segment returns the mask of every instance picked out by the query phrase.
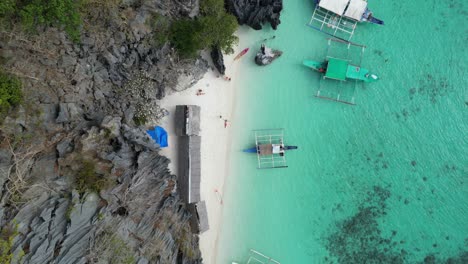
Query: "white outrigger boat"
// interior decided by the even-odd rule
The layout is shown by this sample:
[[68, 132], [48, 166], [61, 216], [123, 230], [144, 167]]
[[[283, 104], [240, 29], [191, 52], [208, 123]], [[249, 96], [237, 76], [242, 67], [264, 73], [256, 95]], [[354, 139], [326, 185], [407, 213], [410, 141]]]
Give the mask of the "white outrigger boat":
[[329, 35], [346, 41], [350, 41], [358, 22], [367, 22], [375, 24], [384, 25], [383, 21], [374, 17], [372, 12], [367, 7], [367, 0], [314, 0], [316, 6], [308, 26]]
[[[268, 256], [267, 256], [264, 254], [252, 249], [250, 249], [250, 254], [248, 259], [247, 262], [245, 262], [245, 264], [281, 264], [281, 263]], [[234, 264], [244, 264], [244, 263], [234, 262], [231, 263]]]
[[244, 149], [243, 152], [252, 153], [256, 153], [258, 161], [258, 169], [277, 168], [284, 168], [288, 167], [286, 163], [285, 155], [285, 151], [299, 148], [296, 146], [289, 146], [285, 145], [283, 140], [284, 134], [284, 129], [264, 129], [262, 130], [254, 130], [255, 134], [255, 146], [250, 148]]

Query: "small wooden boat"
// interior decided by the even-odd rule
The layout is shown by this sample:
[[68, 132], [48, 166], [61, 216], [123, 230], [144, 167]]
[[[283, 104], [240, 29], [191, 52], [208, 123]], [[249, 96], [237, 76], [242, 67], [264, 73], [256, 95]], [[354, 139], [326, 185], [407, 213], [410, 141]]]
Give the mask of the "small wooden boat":
[[284, 133], [284, 129], [263, 129], [259, 130], [254, 130], [255, 134], [255, 146], [250, 148], [244, 149], [243, 152], [250, 153], [256, 153], [257, 155], [258, 166], [257, 167], [258, 169], [279, 168], [284, 168], [288, 167], [286, 163], [285, 155], [285, 151], [288, 150], [297, 149], [297, 146], [285, 146], [283, 142]]
[[[284, 150], [284, 151], [289, 150], [298, 149], [298, 147], [296, 146], [284, 146], [284, 144], [267, 144], [270, 146], [267, 146], [272, 148], [271, 152], [272, 154], [275, 149], [275, 148], [279, 147], [279, 151]], [[251, 147], [253, 148], [244, 149], [243, 152], [250, 153], [256, 153], [260, 152], [260, 151], [265, 148], [255, 147]]]
[[235, 60], [239, 59], [246, 54], [249, 50], [249, 48], [246, 48], [240, 52], [234, 59]]

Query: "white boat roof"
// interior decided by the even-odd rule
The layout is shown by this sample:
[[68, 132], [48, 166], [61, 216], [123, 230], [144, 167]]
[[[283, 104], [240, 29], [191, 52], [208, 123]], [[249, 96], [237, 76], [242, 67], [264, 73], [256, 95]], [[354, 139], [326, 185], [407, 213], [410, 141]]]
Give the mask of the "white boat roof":
[[351, 0], [322, 0], [318, 3], [320, 7], [330, 11], [341, 16], [342, 16], [348, 3]]
[[362, 17], [362, 16], [365, 11], [367, 7], [367, 2], [363, 0], [351, 0], [344, 16], [350, 18], [360, 21]]

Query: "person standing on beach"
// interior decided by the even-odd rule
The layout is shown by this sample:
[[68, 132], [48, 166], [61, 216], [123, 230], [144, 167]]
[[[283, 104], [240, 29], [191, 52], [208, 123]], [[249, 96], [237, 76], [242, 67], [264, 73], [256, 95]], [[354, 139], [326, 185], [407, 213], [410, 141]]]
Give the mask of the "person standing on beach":
[[224, 128], [228, 128], [226, 127], [228, 126], [230, 122], [226, 119], [224, 121]]

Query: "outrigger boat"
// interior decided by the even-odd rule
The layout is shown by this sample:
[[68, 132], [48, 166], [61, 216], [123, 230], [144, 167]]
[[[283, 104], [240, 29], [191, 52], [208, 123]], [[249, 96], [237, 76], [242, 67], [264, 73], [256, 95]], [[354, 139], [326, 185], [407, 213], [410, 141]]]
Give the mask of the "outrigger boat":
[[[250, 253], [247, 262], [244, 263], [247, 264], [281, 264], [281, 263], [266, 255], [255, 250], [251, 249], [250, 248]], [[237, 262], [236, 262], [232, 262], [232, 264], [242, 264]]]
[[[361, 67], [360, 65], [365, 48], [365, 46], [344, 41], [336, 39], [329, 39], [327, 53], [324, 61], [306, 60], [303, 61], [303, 65], [317, 71], [324, 76], [320, 80], [320, 86], [317, 92], [316, 97], [327, 99], [354, 105], [354, 94], [358, 81], [362, 81], [366, 83], [370, 83], [379, 80], [379, 78], [376, 74], [372, 73], [367, 69]], [[348, 81], [354, 81], [354, 85], [353, 94], [350, 101], [342, 98], [341, 91], [335, 96], [325, 96], [321, 94], [323, 82], [324, 79], [331, 79], [340, 81], [341, 85]], [[347, 49], [345, 58], [340, 58], [337, 56], [331, 55], [332, 45], [334, 44], [341, 45], [345, 45]], [[353, 61], [350, 57], [350, 48], [356, 48], [360, 50], [358, 58]]]
[[374, 17], [372, 12], [367, 7], [367, 0], [314, 0], [316, 5], [310, 21], [308, 25], [313, 28], [324, 33], [346, 41], [349, 41], [353, 35], [358, 22], [367, 22], [375, 24], [384, 25], [383, 21]]
[[258, 161], [258, 169], [275, 168], [286, 168], [285, 150], [290, 150], [297, 149], [297, 146], [287, 146], [283, 143], [284, 131], [283, 129], [266, 129], [262, 130], [254, 130], [255, 134], [255, 147], [244, 149], [243, 152], [250, 153], [256, 153]]
[[311, 60], [304, 60], [303, 63], [306, 66], [321, 73], [323, 73], [325, 78], [335, 79], [343, 81], [349, 79], [360, 80], [366, 82], [374, 82], [378, 80], [378, 76], [372, 73], [367, 69], [351, 64], [346, 60], [334, 58], [326, 58], [329, 59], [322, 62]]
[[[270, 144], [272, 148], [272, 153], [280, 153], [280, 151], [283, 151], [297, 149], [299, 148], [296, 146], [284, 146], [284, 144]], [[258, 147], [251, 147], [253, 148], [244, 149], [243, 152], [250, 153], [257, 153], [261, 151], [262, 150]], [[269, 145], [268, 147], [270, 147]]]

